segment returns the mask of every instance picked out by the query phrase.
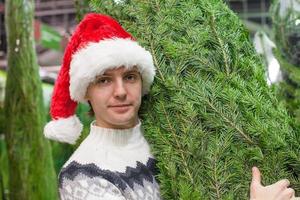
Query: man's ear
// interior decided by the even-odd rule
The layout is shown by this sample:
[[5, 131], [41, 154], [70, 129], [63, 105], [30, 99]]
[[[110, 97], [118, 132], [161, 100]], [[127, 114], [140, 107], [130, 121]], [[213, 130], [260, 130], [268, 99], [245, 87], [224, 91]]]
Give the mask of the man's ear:
[[90, 86], [90, 83], [86, 89], [85, 95], [84, 98], [85, 101], [89, 101], [90, 99], [89, 92], [88, 92], [90, 88], [91, 84]]
[[89, 96], [87, 91], [84, 97], [85, 102], [86, 101], [89, 101]]

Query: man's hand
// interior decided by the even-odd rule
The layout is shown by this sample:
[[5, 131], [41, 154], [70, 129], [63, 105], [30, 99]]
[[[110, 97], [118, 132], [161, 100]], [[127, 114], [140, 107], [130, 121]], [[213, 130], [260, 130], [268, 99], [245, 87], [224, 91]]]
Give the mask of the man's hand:
[[295, 199], [293, 200], [299, 199], [294, 197], [295, 192], [292, 188], [288, 188], [290, 182], [286, 179], [281, 180], [271, 185], [265, 186], [264, 187], [261, 183], [261, 175], [259, 170], [257, 167], [253, 167], [252, 170], [252, 179], [250, 187], [250, 200], [286, 200]]

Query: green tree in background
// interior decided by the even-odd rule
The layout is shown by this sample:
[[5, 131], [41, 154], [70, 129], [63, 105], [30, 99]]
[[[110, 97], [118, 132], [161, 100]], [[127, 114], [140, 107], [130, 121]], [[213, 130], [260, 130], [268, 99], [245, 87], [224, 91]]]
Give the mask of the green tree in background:
[[7, 52], [8, 66], [4, 109], [5, 121], [4, 129], [9, 163], [9, 191], [11, 200], [52, 200], [57, 199], [57, 186], [56, 175], [54, 170], [51, 151], [49, 143], [43, 136], [43, 126], [45, 122], [45, 114], [43, 106], [42, 93], [35, 50], [33, 34], [34, 0], [7, 0], [5, 6], [5, 13], [8, 50]]
[[188, 1], [170, 0], [131, 0], [117, 1], [91, 0], [90, 5], [92, 11], [110, 15], [117, 19], [125, 28], [135, 36], [140, 43], [152, 52], [157, 71], [155, 82], [149, 95], [145, 97], [141, 113], [145, 135], [152, 145], [153, 151], [158, 161], [160, 187], [164, 200], [179, 199], [185, 200], [196, 199], [248, 199], [248, 195], [251, 176], [251, 168], [254, 164], [259, 167], [263, 174], [263, 184], [270, 184], [282, 178], [288, 178], [297, 192], [300, 192], [300, 162], [299, 139], [291, 126], [292, 120], [287, 113], [284, 107], [277, 99], [274, 91], [267, 86], [264, 76], [264, 69], [261, 61], [257, 56], [249, 40], [249, 35], [236, 15], [220, 0], [192, 0]]
[[4, 90], [4, 81], [3, 81], [0, 76], [0, 164], [1, 162], [0, 167], [0, 200], [3, 200], [5, 196], [5, 186], [4, 182], [5, 180], [4, 173], [5, 165], [5, 161], [6, 161], [4, 157], [6, 154], [5, 148], [4, 143], [5, 145], [4, 139], [3, 132], [4, 134], [3, 126], [4, 128], [4, 123], [3, 108], [4, 100], [2, 97]]
[[74, 3], [76, 10], [76, 16], [77, 22], [81, 21], [82, 17], [83, 19], [84, 14], [88, 12], [89, 10], [89, 1], [91, 0], [83, 0], [85, 1], [79, 0], [75, 0]]
[[271, 9], [272, 22], [273, 26], [274, 40], [276, 44], [277, 48], [276, 56], [280, 63], [283, 74], [283, 81], [280, 85], [280, 91], [279, 93], [282, 97], [290, 114], [295, 118], [297, 125], [300, 125], [300, 0], [291, 0], [287, 1], [279, 0], [274, 0]]

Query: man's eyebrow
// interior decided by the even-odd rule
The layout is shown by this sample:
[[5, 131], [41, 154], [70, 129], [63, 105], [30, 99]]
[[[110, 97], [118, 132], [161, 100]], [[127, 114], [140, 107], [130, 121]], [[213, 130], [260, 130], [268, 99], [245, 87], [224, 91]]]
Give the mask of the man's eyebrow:
[[111, 75], [107, 74], [102, 74], [95, 77], [96, 80], [104, 77], [109, 77]]
[[127, 75], [127, 73], [131, 73], [136, 72], [134, 73], [139, 73], [139, 71], [135, 69], [132, 69], [125, 72]]
[[110, 73], [105, 72], [105, 74], [104, 72], [101, 76], [100, 74], [99, 77], [104, 76], [108, 76], [112, 74]]
[[[140, 72], [136, 69], [130, 69], [126, 71], [125, 70], [124, 74], [133, 73], [133, 72], [138, 73]], [[108, 76], [112, 75], [112, 72], [105, 72], [101, 75], [99, 75], [99, 77], [104, 76]]]

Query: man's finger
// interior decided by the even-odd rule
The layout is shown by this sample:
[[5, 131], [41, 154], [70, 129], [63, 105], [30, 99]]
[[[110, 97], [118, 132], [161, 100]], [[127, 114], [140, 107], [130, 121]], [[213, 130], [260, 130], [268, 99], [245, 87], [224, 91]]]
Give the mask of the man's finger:
[[257, 167], [253, 167], [252, 170], [252, 179], [251, 184], [254, 185], [261, 185], [261, 174], [258, 168]]
[[300, 200], [300, 197], [295, 197], [295, 196], [290, 199], [292, 200]]
[[285, 179], [283, 179], [279, 181], [274, 184], [274, 186], [275, 184], [277, 188], [278, 187], [283, 190], [283, 189], [287, 188], [290, 184], [289, 180]]
[[279, 194], [276, 199], [285, 200], [289, 200], [294, 197], [295, 192], [292, 188], [288, 188], [286, 189]]

